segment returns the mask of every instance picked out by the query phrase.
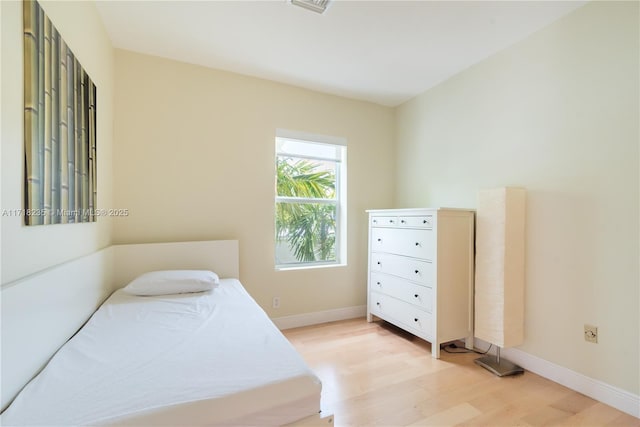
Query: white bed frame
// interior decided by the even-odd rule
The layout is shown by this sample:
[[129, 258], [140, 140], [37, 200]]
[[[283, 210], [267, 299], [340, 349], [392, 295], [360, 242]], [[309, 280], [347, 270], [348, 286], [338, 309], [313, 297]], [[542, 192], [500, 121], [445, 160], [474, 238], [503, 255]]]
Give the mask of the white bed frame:
[[[140, 274], [148, 271], [166, 269], [207, 269], [215, 271], [221, 278], [239, 278], [239, 248], [237, 240], [207, 241], [114, 245], [91, 254], [53, 267], [2, 286], [0, 294], [2, 339], [0, 345], [2, 381], [0, 389], [1, 411], [5, 409], [25, 385], [42, 369], [57, 350], [78, 331], [100, 305], [113, 291], [122, 287]], [[334, 416], [315, 414], [289, 425], [294, 426], [334, 426]]]
[[91, 254], [53, 267], [2, 286], [0, 294], [1, 322], [1, 410], [5, 409], [22, 388], [43, 368], [54, 353], [79, 329], [106, 298], [115, 290], [122, 287], [139, 274], [147, 271], [163, 269], [211, 269], [223, 278], [230, 277], [239, 278], [238, 240], [215, 241], [114, 245]]

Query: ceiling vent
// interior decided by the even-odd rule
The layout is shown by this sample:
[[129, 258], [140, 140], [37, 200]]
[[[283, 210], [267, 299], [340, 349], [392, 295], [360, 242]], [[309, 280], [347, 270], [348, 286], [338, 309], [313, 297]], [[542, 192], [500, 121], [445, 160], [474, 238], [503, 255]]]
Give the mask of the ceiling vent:
[[321, 14], [325, 12], [329, 4], [330, 0], [290, 0], [292, 4], [308, 9]]

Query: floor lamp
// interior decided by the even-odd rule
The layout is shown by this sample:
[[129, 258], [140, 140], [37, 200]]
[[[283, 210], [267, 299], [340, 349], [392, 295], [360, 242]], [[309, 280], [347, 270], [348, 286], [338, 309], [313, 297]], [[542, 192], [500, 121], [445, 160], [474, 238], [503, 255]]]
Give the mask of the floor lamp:
[[505, 187], [491, 190], [483, 190], [478, 193], [478, 202], [476, 214], [476, 258], [475, 281], [475, 337], [496, 345], [497, 349], [496, 355], [486, 355], [474, 362], [499, 376], [513, 375], [524, 372], [523, 368], [500, 357], [500, 349], [519, 345], [523, 342], [524, 314], [525, 193], [523, 188]]

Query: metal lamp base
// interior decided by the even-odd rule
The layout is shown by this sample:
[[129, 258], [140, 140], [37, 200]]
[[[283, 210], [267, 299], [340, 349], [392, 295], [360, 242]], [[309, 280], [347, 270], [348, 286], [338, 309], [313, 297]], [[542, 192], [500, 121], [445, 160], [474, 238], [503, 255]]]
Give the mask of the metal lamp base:
[[474, 360], [475, 363], [490, 371], [499, 377], [520, 374], [524, 373], [524, 369], [518, 365], [515, 364], [507, 360], [494, 356], [488, 355]]

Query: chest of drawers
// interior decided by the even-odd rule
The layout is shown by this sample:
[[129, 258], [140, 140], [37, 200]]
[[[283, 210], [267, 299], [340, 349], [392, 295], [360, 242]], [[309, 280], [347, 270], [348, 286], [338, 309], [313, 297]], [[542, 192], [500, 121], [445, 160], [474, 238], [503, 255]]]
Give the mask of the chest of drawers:
[[440, 358], [440, 344], [459, 339], [465, 339], [468, 349], [473, 347], [474, 214], [472, 210], [433, 208], [429, 209], [405, 209], [369, 210], [368, 292], [367, 319], [370, 323], [376, 316], [432, 343], [432, 357]]

